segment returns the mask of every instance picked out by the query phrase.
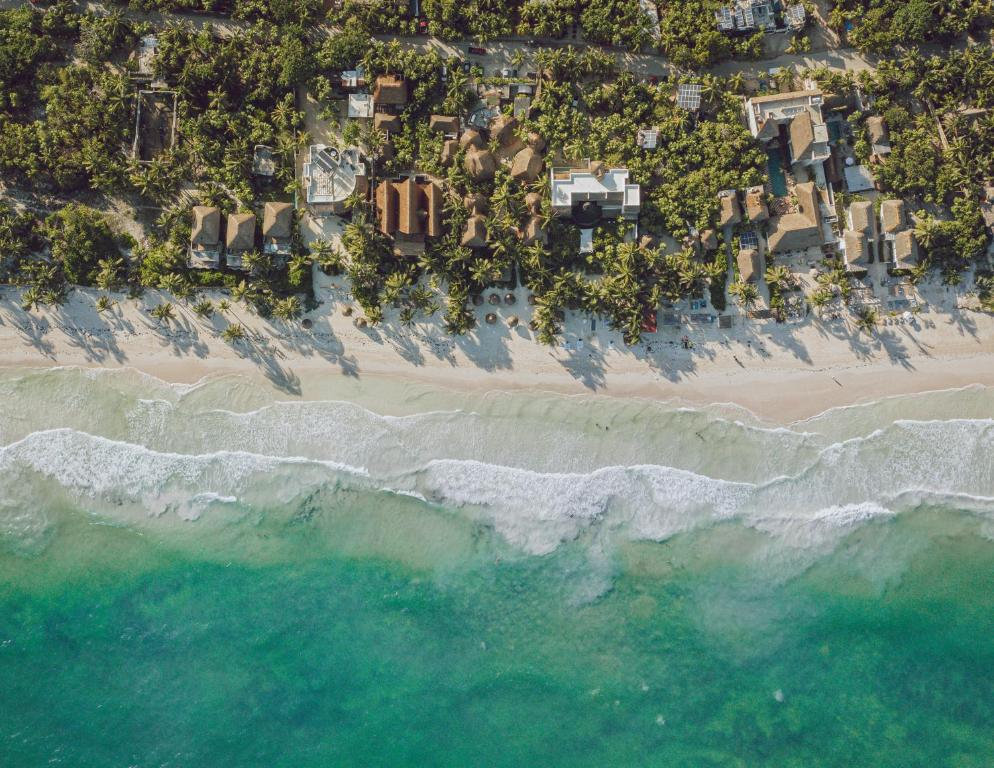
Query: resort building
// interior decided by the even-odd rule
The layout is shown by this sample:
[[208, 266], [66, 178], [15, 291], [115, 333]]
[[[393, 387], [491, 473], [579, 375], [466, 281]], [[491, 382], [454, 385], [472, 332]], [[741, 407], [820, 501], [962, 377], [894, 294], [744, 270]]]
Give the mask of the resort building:
[[437, 237], [442, 234], [441, 217], [443, 203], [441, 187], [435, 182], [418, 182], [412, 175], [396, 181], [383, 181], [377, 186], [375, 194], [379, 226], [382, 233], [393, 237], [398, 251], [407, 254], [415, 254], [424, 250], [425, 237]]
[[790, 164], [815, 167], [824, 174], [821, 164], [830, 157], [829, 134], [821, 110], [823, 95], [821, 91], [813, 89], [757, 97], [747, 100], [745, 105], [748, 127], [753, 136], [765, 143], [777, 142], [790, 148]]
[[225, 240], [225, 253], [226, 265], [233, 269], [243, 269], [243, 256], [255, 249], [256, 216], [250, 212], [240, 214], [232, 214], [227, 217], [227, 222]]
[[765, 197], [765, 190], [763, 186], [754, 186], [747, 189], [745, 195], [746, 213], [750, 222], [755, 223], [766, 222], [769, 218], [769, 211]]
[[221, 214], [219, 208], [212, 206], [196, 206], [192, 209], [193, 219], [190, 242], [188, 250], [188, 267], [196, 269], [213, 269], [219, 267], [221, 254], [220, 231]]
[[772, 0], [736, 0], [731, 3], [718, 9], [715, 13], [717, 26], [720, 31], [728, 33], [741, 33], [752, 32], [757, 30], [774, 31], [776, 27], [774, 5]]
[[872, 154], [877, 156], [882, 157], [890, 153], [891, 149], [887, 127], [884, 118], [878, 115], [873, 115], [866, 119], [866, 128], [871, 147]]
[[640, 185], [628, 183], [629, 171], [624, 168], [609, 168], [601, 161], [587, 161], [582, 168], [551, 168], [551, 206], [553, 214], [559, 216], [572, 215], [577, 207], [590, 203], [598, 207], [603, 215], [609, 217], [623, 216], [628, 219], [637, 219], [640, 207]]
[[805, 182], [796, 185], [795, 190], [797, 201], [796, 210], [770, 219], [767, 243], [770, 252], [777, 253], [802, 252], [812, 248], [820, 248], [825, 241], [825, 237], [819, 192], [814, 182]]
[[544, 161], [541, 155], [531, 147], [526, 147], [515, 154], [512, 164], [510, 173], [511, 177], [517, 180], [528, 182], [535, 181], [541, 173], [544, 165]]
[[896, 234], [893, 244], [894, 269], [909, 270], [917, 264], [919, 258], [917, 241], [913, 230], [909, 229], [905, 229]]
[[348, 94], [347, 111], [347, 116], [351, 119], [368, 119], [373, 118], [374, 112], [374, 102], [371, 94], [362, 92]]
[[856, 201], [850, 207], [847, 214], [848, 229], [843, 234], [842, 242], [847, 268], [860, 270], [865, 269], [868, 264], [876, 258], [877, 238], [877, 230], [876, 223], [873, 213], [873, 204], [868, 201]]
[[281, 202], [265, 202], [262, 228], [263, 250], [266, 254], [282, 259], [290, 255], [292, 242], [293, 207], [291, 203]]
[[755, 248], [744, 248], [739, 250], [737, 257], [737, 263], [740, 279], [746, 282], [755, 282], [760, 271], [760, 256], [759, 251]]
[[355, 193], [365, 193], [367, 189], [367, 179], [366, 170], [357, 148], [339, 149], [321, 144], [314, 144], [309, 147], [307, 158], [303, 165], [302, 178], [308, 206], [316, 213], [331, 213], [338, 214], [344, 212], [346, 200]]
[[454, 116], [436, 115], [430, 115], [429, 122], [429, 130], [449, 137], [453, 137], [457, 135], [459, 131], [459, 118]]
[[402, 107], [407, 103], [408, 97], [407, 82], [394, 75], [381, 75], [376, 78], [373, 94], [373, 99], [377, 107], [383, 106]]
[[720, 204], [720, 212], [718, 225], [723, 228], [732, 226], [741, 222], [741, 209], [738, 200], [736, 190], [724, 190], [718, 193]]
[[881, 229], [885, 241], [893, 241], [897, 233], [905, 227], [906, 218], [904, 201], [899, 199], [889, 199], [883, 201], [880, 206], [880, 215]]

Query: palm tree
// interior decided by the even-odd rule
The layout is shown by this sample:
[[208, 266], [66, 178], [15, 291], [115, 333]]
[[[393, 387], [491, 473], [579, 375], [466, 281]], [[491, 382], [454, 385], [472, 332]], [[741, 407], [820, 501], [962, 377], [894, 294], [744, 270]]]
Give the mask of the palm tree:
[[741, 306], [746, 309], [750, 309], [755, 305], [759, 298], [759, 294], [758, 290], [754, 284], [740, 279], [733, 283], [729, 288], [729, 293], [733, 295]]
[[198, 302], [193, 306], [193, 310], [196, 315], [202, 318], [207, 319], [213, 316], [215, 310], [213, 304], [210, 300], [206, 299]]
[[101, 295], [97, 300], [95, 306], [98, 313], [102, 313], [108, 311], [113, 307], [114, 303], [108, 295]]
[[764, 277], [768, 285], [782, 291], [791, 288], [794, 284], [794, 277], [792, 272], [784, 265], [771, 265], [765, 270]]
[[175, 318], [174, 307], [170, 302], [164, 302], [150, 310], [150, 314], [157, 319], [158, 322], [165, 322], [167, 323]]
[[245, 338], [246, 334], [244, 326], [238, 323], [237, 323], [226, 326], [221, 335], [224, 340], [229, 343], [234, 343]]
[[277, 301], [273, 308], [273, 315], [283, 321], [288, 322], [301, 314], [302, 310], [302, 306], [300, 300], [297, 296], [290, 296], [278, 301]]
[[867, 307], [859, 310], [856, 320], [856, 328], [871, 334], [877, 323], [878, 319], [877, 310]]

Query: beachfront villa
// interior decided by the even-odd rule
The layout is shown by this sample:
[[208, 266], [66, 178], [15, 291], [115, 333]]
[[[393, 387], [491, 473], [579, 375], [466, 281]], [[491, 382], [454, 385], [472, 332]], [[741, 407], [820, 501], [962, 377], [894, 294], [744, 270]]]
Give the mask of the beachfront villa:
[[633, 220], [638, 218], [640, 207], [640, 186], [628, 182], [629, 172], [626, 168], [610, 168], [601, 161], [587, 161], [579, 167], [551, 168], [551, 203], [553, 216], [570, 216], [581, 210], [590, 211], [593, 206], [605, 217], [622, 217]]
[[[816, 89], [805, 90], [754, 97], [745, 102], [747, 122], [751, 134], [765, 144], [777, 144], [788, 149], [791, 165], [799, 165], [818, 169], [830, 156], [828, 129], [822, 115], [823, 93]], [[822, 176], [819, 183], [824, 185], [824, 170]]]
[[190, 244], [188, 250], [188, 267], [196, 269], [214, 269], [219, 266], [221, 253], [220, 230], [221, 214], [219, 208], [212, 206], [195, 206], [192, 210], [193, 219], [191, 233]]
[[340, 150], [320, 143], [309, 146], [307, 158], [303, 165], [302, 178], [308, 206], [316, 215], [344, 213], [345, 201], [355, 193], [364, 194], [367, 189], [367, 174], [358, 149], [354, 147]]

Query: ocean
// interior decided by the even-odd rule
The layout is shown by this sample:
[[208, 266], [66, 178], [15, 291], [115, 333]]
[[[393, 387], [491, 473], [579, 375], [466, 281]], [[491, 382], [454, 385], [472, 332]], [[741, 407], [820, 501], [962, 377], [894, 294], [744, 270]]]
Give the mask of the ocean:
[[388, 380], [330, 378], [299, 402], [245, 377], [218, 377], [193, 386], [169, 385], [135, 371], [0, 370], [0, 766], [157, 766], [749, 766], [991, 766], [994, 755], [994, 391], [980, 387], [885, 399], [778, 428], [736, 408], [532, 393], [459, 394]]

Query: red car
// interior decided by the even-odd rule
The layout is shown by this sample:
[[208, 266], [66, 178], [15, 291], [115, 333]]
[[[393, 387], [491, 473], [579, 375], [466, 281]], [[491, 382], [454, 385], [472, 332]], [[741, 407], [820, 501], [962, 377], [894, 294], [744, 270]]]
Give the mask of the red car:
[[481, 47], [473, 46], [468, 46], [468, 54], [479, 55], [486, 55], [486, 49]]

